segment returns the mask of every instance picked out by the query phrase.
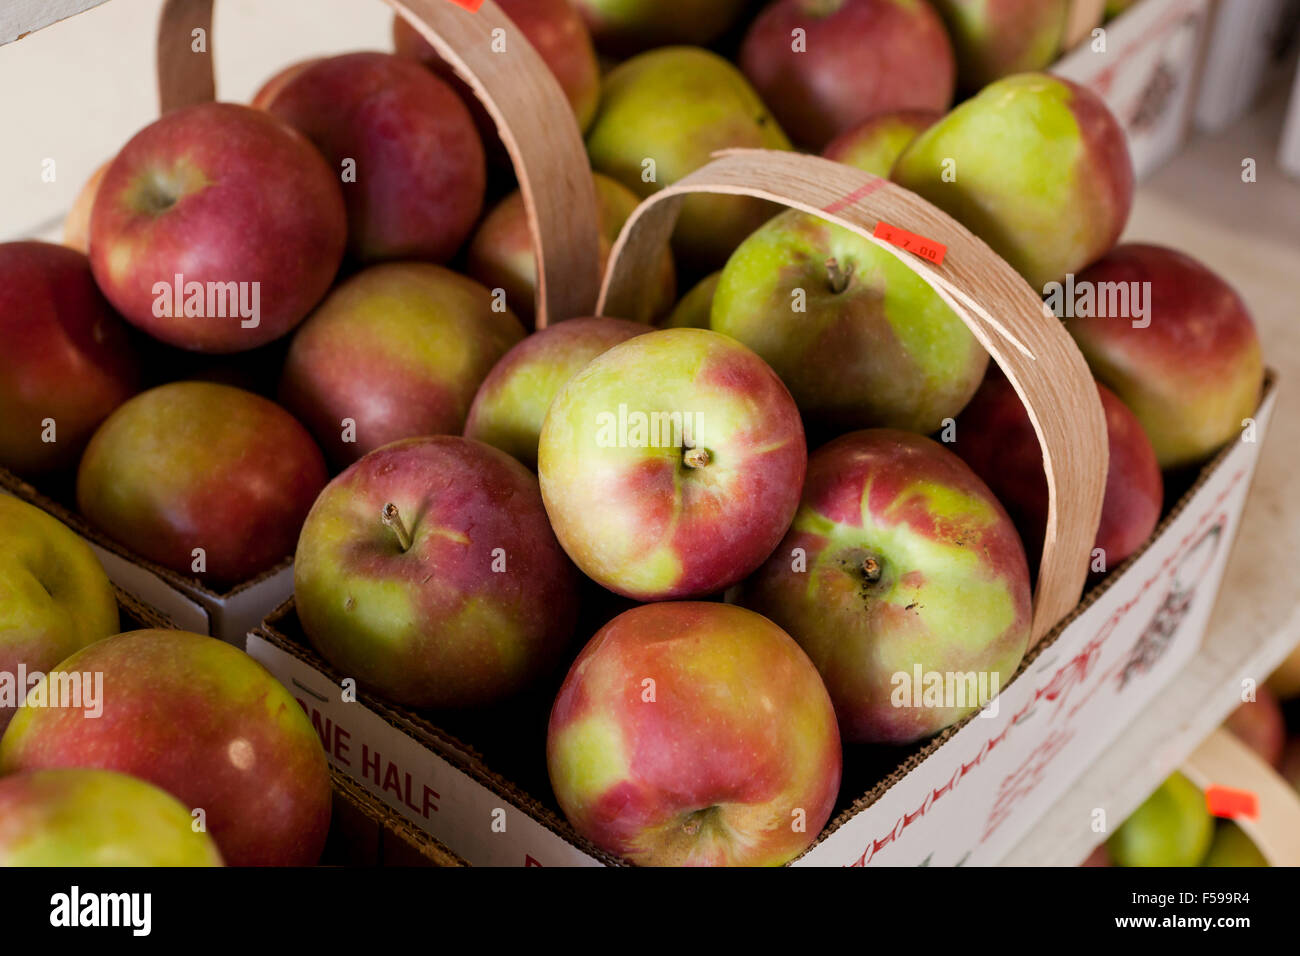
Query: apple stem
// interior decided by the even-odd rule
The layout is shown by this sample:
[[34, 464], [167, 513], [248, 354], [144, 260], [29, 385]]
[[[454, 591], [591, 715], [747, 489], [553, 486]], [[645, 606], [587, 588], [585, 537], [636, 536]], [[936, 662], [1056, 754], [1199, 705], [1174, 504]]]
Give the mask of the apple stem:
[[397, 539], [401, 551], [406, 552], [410, 548], [412, 541], [410, 534], [405, 525], [395, 504], [391, 502], [385, 504], [381, 514], [381, 522], [392, 530]]
[[827, 271], [829, 288], [833, 294], [840, 294], [846, 290], [853, 272], [852, 265], [846, 270], [842, 269], [834, 257], [828, 257], [825, 261], [825, 267]]
[[711, 462], [711, 456], [707, 449], [699, 447], [693, 447], [685, 450], [683, 457], [683, 462], [686, 467], [694, 469], [705, 467]]
[[865, 558], [862, 564], [862, 570], [868, 582], [873, 583], [879, 581], [881, 574], [881, 567], [879, 561], [874, 557], [870, 557]]

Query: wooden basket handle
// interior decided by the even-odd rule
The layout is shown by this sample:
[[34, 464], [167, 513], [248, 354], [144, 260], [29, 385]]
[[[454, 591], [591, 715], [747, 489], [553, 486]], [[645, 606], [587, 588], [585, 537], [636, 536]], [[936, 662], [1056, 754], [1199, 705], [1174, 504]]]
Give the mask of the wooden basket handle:
[[[548, 67], [494, 0], [485, 0], [475, 13], [449, 0], [383, 0], [424, 37], [476, 94], [495, 123], [516, 170], [531, 231], [538, 272], [536, 319], [538, 329], [563, 319], [592, 314], [600, 279], [600, 250], [595, 190], [581, 133], [565, 95]], [[161, 11], [157, 39], [157, 70], [161, 113], [215, 99], [211, 28], [213, 0], [166, 0]], [[507, 56], [492, 52], [494, 31], [503, 30], [511, 53]], [[194, 52], [194, 31], [201, 28], [206, 41], [202, 52]]]
[[[1077, 606], [1087, 576], [1104, 493], [1108, 461], [1107, 430], [1095, 383], [1073, 340], [1035, 291], [984, 243], [949, 216], [902, 187], [848, 166], [816, 157], [766, 150], [734, 150], [716, 154], [713, 161], [646, 199], [631, 215], [612, 249], [597, 310], [599, 314], [631, 315], [654, 271], [649, 266], [669, 238], [686, 194], [705, 193], [754, 196], [807, 212], [854, 231], [889, 252], [931, 286], [964, 321], [1002, 369], [1024, 403], [1041, 443], [1049, 493], [1048, 520], [1035, 597], [1031, 647]], [[936, 266], [872, 235], [881, 220], [947, 245], [942, 265]]]
[[1273, 866], [1300, 866], [1300, 795], [1252, 750], [1230, 732], [1220, 728], [1198, 747], [1180, 769], [1202, 791], [1217, 784], [1251, 792], [1257, 796], [1259, 812], [1257, 819], [1242, 817], [1234, 820], [1251, 839]]

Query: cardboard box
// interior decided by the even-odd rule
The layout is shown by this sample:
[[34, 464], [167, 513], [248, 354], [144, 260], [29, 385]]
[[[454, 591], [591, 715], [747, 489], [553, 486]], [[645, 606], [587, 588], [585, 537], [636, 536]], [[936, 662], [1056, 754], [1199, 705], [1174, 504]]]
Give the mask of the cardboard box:
[[353, 867], [384, 866], [463, 867], [469, 865], [436, 840], [415, 827], [376, 800], [360, 786], [335, 769], [331, 773], [334, 795], [330, 833], [320, 865]]
[[1180, 149], [1189, 131], [1203, 46], [1210, 14], [1210, 0], [1142, 0], [1131, 9], [1093, 31], [1093, 35], [1051, 67], [1051, 72], [1086, 86], [1101, 97], [1124, 129], [1139, 182]]
[[242, 648], [246, 634], [272, 610], [293, 593], [292, 559], [288, 556], [277, 565], [253, 579], [221, 593], [209, 589], [196, 579], [187, 577], [142, 558], [96, 529], [59, 500], [45, 494], [7, 470], [0, 468], [0, 493], [11, 494], [51, 514], [88, 542], [100, 560], [113, 583], [127, 594], [171, 619], [178, 628], [217, 637]]
[[[1087, 593], [1078, 608], [1034, 649], [989, 708], [890, 762], [868, 767], [857, 753], [846, 763], [840, 810], [812, 848], [792, 865], [952, 865], [996, 863], [1159, 690], [1174, 677], [1200, 646], [1242, 512], [1276, 393], [1271, 377], [1253, 424], [1193, 477], [1144, 549]], [[555, 688], [547, 685], [485, 716], [419, 714], [360, 693], [355, 701], [343, 690], [342, 676], [310, 649], [290, 602], [278, 609], [248, 640], [247, 649], [286, 685], [309, 713], [333, 764], [402, 816], [473, 865], [615, 865], [620, 863], [578, 836], [561, 816], [546, 782], [544, 748], [546, 718]]]

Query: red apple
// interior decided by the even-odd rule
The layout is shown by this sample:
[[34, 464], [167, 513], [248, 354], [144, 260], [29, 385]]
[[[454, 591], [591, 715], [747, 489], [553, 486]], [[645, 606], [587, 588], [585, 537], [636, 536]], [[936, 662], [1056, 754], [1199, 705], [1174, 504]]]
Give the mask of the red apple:
[[611, 54], [626, 55], [672, 44], [707, 45], [718, 39], [742, 14], [748, 0], [573, 0], [588, 24], [598, 48]]
[[[1123, 314], [1067, 315], [1065, 323], [1099, 381], [1110, 387], [1138, 417], [1151, 441], [1162, 469], [1197, 463], [1237, 436], [1256, 410], [1263, 383], [1262, 348], [1253, 322], [1242, 300], [1224, 280], [1196, 260], [1166, 247], [1131, 242], [1118, 247], [1079, 275], [1076, 287], [1095, 290], [1098, 314], [1104, 289], [1127, 291], [1128, 309], [1115, 297]], [[1146, 308], [1135, 308], [1139, 295]]]
[[1276, 697], [1263, 685], [1256, 688], [1256, 700], [1243, 702], [1228, 716], [1224, 726], [1264, 760], [1275, 768], [1281, 768], [1286, 740], [1286, 728], [1283, 713]]
[[469, 234], [482, 208], [486, 178], [483, 147], [468, 110], [451, 88], [414, 61], [383, 53], [354, 53], [322, 59], [281, 80], [278, 92], [264, 96], [267, 111], [301, 131], [321, 150], [336, 176], [340, 176], [347, 209], [349, 254], [363, 262], [407, 258], [446, 261], [454, 255]]
[[761, 616], [728, 604], [690, 602], [647, 605], [624, 612], [601, 629], [576, 659], [555, 701], [548, 729], [547, 756], [551, 783], [563, 812], [578, 832], [604, 849], [639, 864], [668, 866], [781, 865], [798, 855], [816, 839], [834, 807], [841, 776], [841, 749], [831, 702], [811, 662], [785, 632]]
[[[204, 823], [228, 865], [312, 865], [319, 859], [328, 832], [332, 799], [328, 765], [319, 740], [301, 708], [275, 678], [244, 652], [220, 640], [175, 630], [142, 630], [110, 637], [75, 654], [58, 665], [60, 673], [93, 677], [102, 690], [94, 707], [25, 707], [17, 714], [0, 742], [0, 773], [58, 768], [95, 768], [129, 774], [167, 791], [191, 811], [202, 810]], [[50, 688], [48, 674], [38, 687]]]
[[953, 39], [958, 64], [959, 82], [962, 89], [974, 92], [991, 82], [1011, 74], [1047, 69], [1060, 54], [1071, 5], [1070, 0], [933, 0]]
[[[1023, 540], [1031, 567], [1038, 567], [1047, 520], [1048, 490], [1042, 463], [1041, 446], [1022, 401], [1010, 383], [998, 372], [992, 370], [957, 421], [953, 448], [988, 485], [1013, 518]], [[1152, 446], [1136, 417], [1108, 388], [1097, 386], [1107, 424], [1110, 456], [1103, 507], [1094, 547], [1103, 550], [1106, 568], [1114, 567], [1139, 550], [1153, 532], [1159, 520], [1163, 503], [1163, 480]]]
[[295, 560], [295, 600], [304, 631], [323, 656], [339, 670], [395, 702], [418, 707], [472, 707], [498, 702], [553, 669], [572, 634], [575, 620], [577, 577], [547, 522], [535, 477], [521, 464], [495, 448], [461, 437], [438, 436], [397, 442], [370, 453], [333, 480], [317, 500], [303, 528]]
[[90, 522], [143, 557], [217, 588], [252, 578], [292, 553], [302, 521], [327, 479], [323, 456], [305, 429], [282, 408], [263, 398], [229, 386], [203, 382], [180, 382], [154, 388], [128, 401], [104, 422], [87, 447], [77, 477], [78, 509]]
[[140, 375], [127, 328], [95, 286], [86, 256], [71, 249], [43, 242], [0, 243], [0, 383], [0, 466], [31, 475], [73, 466], [97, 425], [113, 410], [137, 390]]
[[282, 336], [302, 320], [331, 284], [343, 254], [346, 227], [343, 203], [335, 175], [308, 141], [265, 113], [235, 104], [207, 103], [175, 111], [152, 123], [130, 140], [109, 167], [99, 187], [91, 217], [90, 257], [96, 280], [106, 296], [129, 321], [166, 343], [197, 351], [232, 352], [248, 350]]
[[304, 70], [321, 61], [322, 57], [315, 57], [293, 63], [277, 72], [258, 89], [250, 103], [253, 108], [266, 110], [285, 85], [300, 74]]
[[952, 47], [942, 21], [928, 3], [891, 0], [773, 0], [754, 21], [746, 35], [739, 57], [741, 67], [784, 129], [796, 143], [820, 151], [829, 141], [879, 113], [901, 110], [946, 111], [952, 101], [956, 69]]
[[431, 263], [405, 262], [371, 266], [338, 286], [295, 334], [283, 370], [279, 392], [282, 403], [306, 424], [334, 463], [346, 466], [371, 450], [399, 439], [432, 434], [460, 434], [476, 391], [496, 362], [524, 336], [524, 329], [510, 311], [498, 309], [491, 293], [473, 280]]

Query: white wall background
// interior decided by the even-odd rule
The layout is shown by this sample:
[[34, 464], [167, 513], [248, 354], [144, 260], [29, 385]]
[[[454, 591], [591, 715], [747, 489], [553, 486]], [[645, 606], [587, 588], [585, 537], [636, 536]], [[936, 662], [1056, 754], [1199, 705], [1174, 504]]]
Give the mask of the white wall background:
[[[135, 132], [157, 116], [154, 58], [155, 26], [162, 0], [113, 0], [0, 47], [0, 241], [26, 237], [58, 238], [62, 217], [87, 177]], [[247, 101], [266, 78], [288, 63], [314, 55], [362, 49], [390, 50], [391, 10], [377, 0], [217, 0], [211, 45], [216, 61], [218, 97], [224, 100]], [[55, 182], [42, 182], [42, 164], [47, 158], [55, 161]]]

